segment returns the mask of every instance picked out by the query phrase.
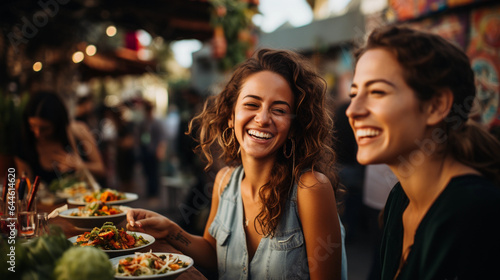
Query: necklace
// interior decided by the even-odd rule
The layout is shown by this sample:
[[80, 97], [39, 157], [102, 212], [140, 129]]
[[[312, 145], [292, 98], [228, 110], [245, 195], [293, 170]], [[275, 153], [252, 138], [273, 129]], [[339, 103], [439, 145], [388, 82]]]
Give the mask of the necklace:
[[248, 223], [249, 223], [248, 219], [245, 219], [244, 223], [244, 227], [248, 227]]

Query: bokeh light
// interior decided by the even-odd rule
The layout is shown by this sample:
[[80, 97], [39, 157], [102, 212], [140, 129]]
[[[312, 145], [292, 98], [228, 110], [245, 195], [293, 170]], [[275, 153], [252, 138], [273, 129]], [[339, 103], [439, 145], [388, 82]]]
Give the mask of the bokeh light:
[[117, 28], [114, 26], [112, 25], [107, 27], [106, 32], [107, 36], [112, 37], [116, 35], [117, 33]]
[[79, 63], [83, 61], [84, 57], [84, 53], [80, 51], [78, 51], [73, 54], [72, 59], [74, 63]]
[[41, 62], [35, 62], [33, 65], [33, 69], [36, 73], [37, 72], [41, 71], [43, 66]]
[[96, 54], [97, 50], [96, 46], [94, 45], [89, 45], [87, 46], [85, 51], [88, 56], [92, 56]]

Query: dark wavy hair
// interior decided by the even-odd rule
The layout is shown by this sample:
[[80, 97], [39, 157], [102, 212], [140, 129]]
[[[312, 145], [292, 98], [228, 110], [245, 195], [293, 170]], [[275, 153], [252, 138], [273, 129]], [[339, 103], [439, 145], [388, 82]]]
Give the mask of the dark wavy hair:
[[450, 90], [454, 97], [452, 107], [448, 115], [443, 121], [441, 126], [446, 133], [447, 139], [442, 151], [451, 155], [459, 161], [480, 171], [484, 175], [500, 185], [500, 142], [491, 134], [482, 127], [468, 118], [476, 94], [476, 90], [474, 74], [468, 57], [458, 46], [437, 35], [412, 29], [407, 26], [387, 26], [376, 29], [371, 33], [365, 45], [355, 52], [356, 62], [367, 50], [382, 48], [392, 53], [402, 67], [404, 80], [414, 91], [418, 99], [423, 102], [428, 101], [446, 89]]
[[22, 127], [22, 136], [25, 149], [26, 147], [30, 152], [26, 154], [30, 156], [35, 156], [36, 147], [35, 149], [36, 140], [34, 135], [30, 128], [28, 120], [29, 118], [36, 117], [40, 118], [49, 122], [53, 125], [54, 129], [53, 139], [60, 143], [65, 147], [70, 147], [67, 131], [69, 124], [69, 119], [67, 110], [65, 105], [61, 99], [56, 93], [44, 91], [40, 91], [32, 94], [23, 112]]
[[253, 57], [238, 66], [229, 81], [218, 95], [209, 97], [205, 103], [203, 111], [192, 120], [189, 127], [188, 134], [192, 134], [196, 126], [198, 133], [195, 137], [199, 143], [197, 147], [207, 160], [206, 170], [214, 163], [213, 152], [215, 148], [227, 165], [237, 165], [242, 163], [239, 152], [239, 143], [234, 140], [230, 146], [225, 146], [223, 140], [223, 133], [228, 127], [228, 121], [234, 114], [235, 105], [242, 86], [246, 79], [252, 74], [263, 71], [270, 71], [278, 74], [286, 80], [292, 90], [295, 99], [294, 118], [291, 125], [290, 136], [295, 140], [295, 167], [292, 158], [288, 159], [281, 153], [277, 153], [276, 163], [271, 173], [271, 177], [268, 183], [261, 187], [259, 195], [263, 205], [256, 219], [261, 226], [264, 235], [273, 236], [285, 206], [293, 182], [300, 184], [298, 180], [302, 172], [309, 170], [321, 172], [327, 176], [337, 194], [340, 190], [336, 171], [333, 166], [335, 162], [335, 154], [332, 148], [333, 134], [333, 122], [331, 114], [331, 107], [326, 91], [326, 82], [316, 72], [310, 62], [300, 55], [291, 51], [283, 50], [261, 49], [255, 53]]

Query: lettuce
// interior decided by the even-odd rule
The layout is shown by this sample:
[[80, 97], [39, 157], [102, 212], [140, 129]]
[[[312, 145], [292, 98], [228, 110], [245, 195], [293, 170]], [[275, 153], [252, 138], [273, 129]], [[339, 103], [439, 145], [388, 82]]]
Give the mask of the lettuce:
[[57, 262], [54, 271], [54, 279], [57, 280], [106, 280], [113, 279], [114, 275], [114, 270], [106, 254], [102, 250], [88, 246], [86, 247], [73, 247], [67, 250]]

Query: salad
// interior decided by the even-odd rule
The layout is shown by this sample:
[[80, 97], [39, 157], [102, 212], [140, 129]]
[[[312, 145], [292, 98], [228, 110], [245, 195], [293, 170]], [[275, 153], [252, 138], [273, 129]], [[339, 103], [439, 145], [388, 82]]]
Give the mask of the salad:
[[168, 254], [155, 254], [151, 252], [143, 253], [136, 252], [134, 257], [128, 257], [120, 260], [118, 265], [116, 268], [116, 276], [132, 276], [149, 275], [164, 274], [170, 271], [175, 271], [181, 268], [189, 267], [190, 263], [181, 260], [178, 255]]
[[84, 197], [84, 202], [93, 202], [97, 201], [106, 202], [120, 200], [126, 199], [126, 194], [122, 192], [116, 191], [118, 190], [108, 189], [103, 189], [97, 192], [93, 192], [92, 194], [86, 195]]
[[110, 206], [108, 206], [104, 203], [99, 201], [95, 201], [91, 203], [86, 205], [87, 206], [82, 206], [78, 207], [78, 211], [74, 212], [73, 212], [69, 215], [74, 216], [83, 217], [100, 216], [106, 216], [120, 214], [124, 212], [118, 208]]
[[106, 250], [119, 250], [132, 248], [141, 246], [150, 243], [144, 237], [136, 235], [135, 233], [129, 234], [123, 229], [117, 229], [112, 222], [107, 222], [100, 228], [95, 227], [91, 232], [86, 232], [78, 236], [74, 245], [81, 246], [92, 246]]

